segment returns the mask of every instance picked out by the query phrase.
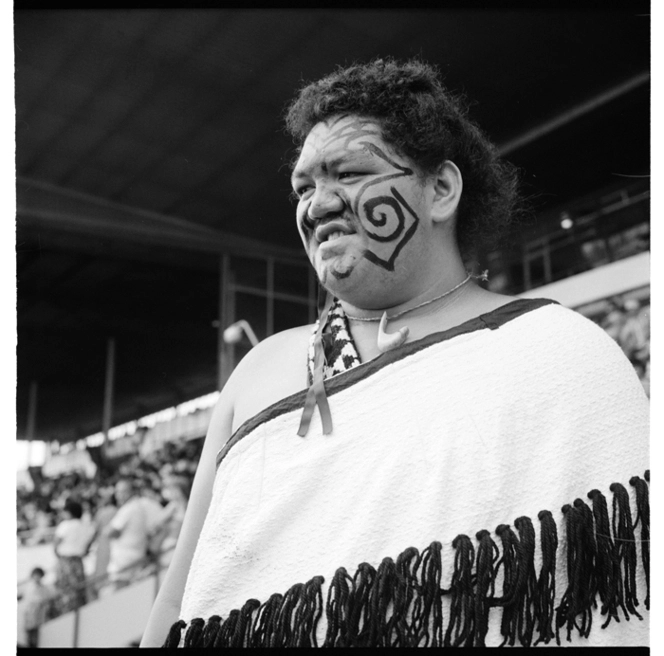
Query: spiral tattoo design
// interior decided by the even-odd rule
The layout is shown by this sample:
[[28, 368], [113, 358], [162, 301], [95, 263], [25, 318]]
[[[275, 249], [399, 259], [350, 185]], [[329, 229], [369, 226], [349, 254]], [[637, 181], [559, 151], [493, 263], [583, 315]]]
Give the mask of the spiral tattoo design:
[[[364, 252], [364, 257], [374, 264], [390, 271], [394, 271], [394, 264], [400, 252], [416, 231], [419, 223], [419, 218], [394, 186], [390, 186], [391, 195], [374, 196], [363, 202], [366, 192], [376, 185], [392, 179], [413, 175], [413, 169], [400, 165], [387, 156], [379, 147], [369, 142], [360, 142], [372, 152], [395, 168], [398, 172], [387, 174], [366, 183], [359, 191], [354, 203], [353, 212], [362, 220], [362, 214], [368, 224], [367, 233], [370, 238], [378, 243], [385, 244], [395, 241], [394, 250], [386, 257], [382, 257], [373, 251], [368, 249]], [[363, 214], [358, 211], [361, 206]]]

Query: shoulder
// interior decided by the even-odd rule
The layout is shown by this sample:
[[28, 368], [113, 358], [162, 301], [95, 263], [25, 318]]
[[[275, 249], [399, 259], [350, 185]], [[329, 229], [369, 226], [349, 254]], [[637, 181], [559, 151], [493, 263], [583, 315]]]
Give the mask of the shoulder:
[[290, 329], [273, 335], [262, 341], [250, 351], [240, 362], [235, 369], [228, 383], [230, 388], [235, 391], [242, 388], [249, 382], [256, 384], [255, 376], [259, 373], [264, 374], [271, 371], [279, 371], [286, 373], [296, 368], [301, 372], [305, 372], [308, 344], [313, 328], [310, 324]]
[[523, 321], [513, 322], [515, 330], [512, 335], [517, 349], [536, 367], [541, 379], [562, 380], [580, 390], [596, 389], [606, 392], [613, 387], [617, 390], [633, 389], [639, 396], [644, 394], [633, 367], [619, 345], [602, 328], [579, 312], [557, 304], [547, 304], [523, 315]]
[[[586, 348], [617, 354], [623, 353], [620, 348], [604, 329], [577, 311], [554, 302], [542, 306], [531, 312], [526, 313], [523, 327], [525, 332], [537, 335], [565, 351]], [[533, 299], [534, 304], [548, 299]]]
[[125, 521], [126, 517], [129, 516], [136, 507], [133, 499], [128, 501], [118, 508], [118, 509], [111, 521], [111, 522], [115, 527]]
[[68, 530], [68, 521], [70, 520], [64, 520], [61, 522], [56, 526], [55, 533], [56, 536], [61, 536], [65, 534]]
[[313, 325], [304, 325], [284, 331], [263, 340], [246, 355], [233, 372], [222, 394], [232, 409], [234, 430], [247, 419], [279, 400], [306, 387], [307, 381], [307, 356], [309, 340], [313, 329]]

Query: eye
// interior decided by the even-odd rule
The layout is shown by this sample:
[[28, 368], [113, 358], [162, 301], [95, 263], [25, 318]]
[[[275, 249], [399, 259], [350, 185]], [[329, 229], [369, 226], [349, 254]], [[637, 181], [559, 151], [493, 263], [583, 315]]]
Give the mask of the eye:
[[291, 193], [291, 198], [296, 201], [301, 200], [309, 191], [314, 188], [310, 185], [302, 185], [293, 189]]
[[345, 179], [357, 177], [364, 175], [363, 173], [356, 171], [346, 171], [338, 173], [338, 177], [340, 179]]

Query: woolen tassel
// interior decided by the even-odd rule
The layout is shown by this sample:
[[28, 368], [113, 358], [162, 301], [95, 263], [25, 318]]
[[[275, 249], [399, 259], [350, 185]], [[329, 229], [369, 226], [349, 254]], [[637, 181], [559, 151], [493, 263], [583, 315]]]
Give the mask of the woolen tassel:
[[[641, 524], [641, 540], [640, 544], [642, 561], [644, 569], [646, 581], [646, 597], [644, 602], [646, 609], [650, 608], [649, 586], [650, 580], [650, 560], [649, 553], [650, 535], [649, 531], [650, 523], [649, 492], [647, 483], [642, 479], [636, 476], [629, 481], [636, 491], [637, 517], [634, 528]], [[649, 481], [649, 470], [645, 473]]]
[[252, 626], [252, 613], [260, 607], [260, 602], [255, 599], [249, 599], [243, 606], [236, 617], [235, 624], [230, 640], [230, 647], [247, 647], [251, 638]]
[[195, 618], [190, 621], [188, 630], [187, 630], [184, 641], [184, 647], [203, 647], [203, 626], [205, 625], [205, 621], [201, 618]]
[[438, 542], [434, 542], [421, 553], [418, 565], [420, 569], [420, 578], [419, 593], [415, 597], [412, 613], [412, 629], [415, 635], [419, 637], [417, 646], [424, 647], [442, 647], [443, 642], [442, 633], [442, 595], [440, 587], [442, 572], [441, 554], [443, 546]]
[[170, 629], [166, 639], [163, 645], [163, 648], [178, 648], [181, 638], [181, 633], [183, 628], [186, 627], [186, 622], [182, 620], [179, 620], [173, 624]]
[[412, 546], [399, 554], [396, 563], [397, 585], [394, 595], [393, 620], [390, 624], [395, 635], [391, 642], [392, 647], [418, 647], [418, 637], [413, 630], [412, 621], [409, 617], [409, 611], [419, 586], [417, 575], [417, 570], [420, 560], [419, 551]]
[[232, 609], [226, 619], [220, 626], [217, 637], [215, 641], [214, 646], [218, 648], [221, 647], [228, 648], [233, 646], [233, 637], [238, 620], [241, 612], [237, 609]]
[[637, 596], [636, 577], [637, 554], [628, 491], [619, 483], [613, 483], [609, 488], [613, 495], [613, 506], [612, 527], [614, 539], [616, 543], [618, 558], [623, 575], [623, 587], [625, 604], [629, 612], [642, 619], [636, 608], [639, 604]]
[[326, 608], [327, 630], [323, 647], [344, 647], [349, 646], [350, 622], [350, 614], [349, 603], [350, 591], [353, 585], [353, 580], [349, 577], [345, 568], [341, 567], [336, 570], [329, 587]]
[[369, 597], [369, 613], [366, 619], [368, 627], [368, 636], [369, 644], [376, 647], [390, 647], [390, 618], [388, 618], [388, 609], [392, 605], [394, 592], [399, 582], [397, 577], [395, 564], [392, 558], [384, 558], [377, 569], [375, 580]]
[[531, 519], [525, 515], [515, 519], [515, 526], [519, 533], [519, 551], [518, 568], [519, 572], [517, 588], [518, 628], [519, 640], [522, 646], [529, 647], [532, 643], [535, 621], [535, 611], [534, 602], [537, 586], [537, 581], [534, 558], [535, 554], [535, 532]]
[[267, 601], [260, 605], [255, 618], [252, 629], [251, 647], [270, 647], [273, 638], [275, 621], [279, 611], [283, 597], [280, 593], [275, 593], [269, 597]]
[[476, 565], [476, 583], [474, 611], [475, 622], [474, 626], [475, 632], [473, 646], [480, 647], [485, 646], [485, 641], [488, 630], [489, 613], [491, 600], [494, 596], [495, 588], [495, 574], [494, 567], [499, 555], [498, 549], [487, 530], [481, 530], [475, 535], [478, 542]]
[[505, 645], [514, 646], [516, 642], [518, 629], [518, 610], [516, 602], [518, 593], [518, 578], [519, 574], [517, 564], [518, 538], [509, 525], [502, 524], [495, 528], [496, 534], [500, 537], [502, 545], [502, 556], [496, 566], [498, 570], [502, 565], [503, 575], [503, 584], [502, 597], [496, 599], [493, 604], [503, 607], [501, 623], [501, 634], [504, 638], [501, 647]]
[[601, 628], [605, 628], [613, 618], [620, 622], [618, 608], [622, 608], [626, 618], [628, 614], [623, 601], [623, 593], [619, 560], [617, 550], [611, 535], [611, 530], [606, 499], [599, 490], [595, 489], [588, 492], [588, 497], [592, 500], [597, 550], [596, 558], [597, 572], [597, 587], [602, 605], [600, 613], [608, 616]]
[[445, 592], [451, 595], [450, 610], [450, 617], [444, 639], [444, 646], [465, 646], [472, 647], [474, 640], [474, 599], [473, 568], [475, 551], [471, 540], [467, 535], [461, 534], [456, 537], [452, 543], [452, 547], [456, 550], [454, 570], [452, 574], [450, 589]]
[[365, 562], [360, 564], [353, 578], [349, 604], [348, 632], [350, 636], [355, 636], [350, 642], [355, 646], [369, 646], [367, 617], [369, 612], [369, 603], [371, 591], [375, 581], [376, 573], [376, 568]]
[[203, 647], [212, 647], [217, 637], [222, 619], [219, 615], [213, 615], [208, 620], [203, 631]]
[[558, 542], [557, 527], [551, 512], [545, 509], [537, 514], [540, 524], [541, 569], [537, 580], [537, 585], [534, 603], [534, 611], [536, 623], [536, 629], [539, 635], [535, 642], [535, 646], [541, 642], [547, 644], [557, 636], [553, 629], [553, 621], [555, 616], [556, 580], [556, 558]]
[[325, 579], [321, 576], [316, 576], [305, 584], [302, 596], [301, 601], [296, 610], [294, 620], [297, 646], [302, 647], [317, 647], [316, 629], [323, 610], [322, 587]]
[[[592, 549], [592, 514], [581, 500], [577, 498], [573, 506], [566, 504], [562, 509], [566, 522], [567, 544], [567, 574], [568, 586], [557, 609], [556, 624], [556, 631], [566, 625], [567, 639], [570, 642], [572, 629], [576, 627], [581, 637], [588, 637], [592, 624], [592, 605], [594, 601], [594, 582], [593, 584], [595, 558]], [[589, 517], [591, 525], [587, 526]]]

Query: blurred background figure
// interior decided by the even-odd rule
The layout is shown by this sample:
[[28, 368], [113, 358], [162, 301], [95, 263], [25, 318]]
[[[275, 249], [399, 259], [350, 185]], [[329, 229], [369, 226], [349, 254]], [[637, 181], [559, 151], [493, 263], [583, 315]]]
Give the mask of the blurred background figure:
[[150, 490], [143, 494], [139, 494], [140, 483], [136, 479], [124, 477], [115, 484], [115, 496], [118, 506], [118, 510], [107, 526], [106, 532], [110, 541], [110, 556], [107, 570], [112, 588], [116, 590], [129, 585], [139, 574], [145, 564], [145, 560], [148, 555], [151, 537], [159, 523], [162, 506], [154, 499]]
[[99, 498], [98, 506], [94, 514], [93, 522], [94, 528], [93, 548], [95, 553], [95, 562], [93, 574], [93, 579], [95, 583], [89, 587], [88, 593], [93, 599], [98, 596], [99, 587], [98, 583], [106, 574], [110, 558], [110, 538], [106, 529], [117, 512], [117, 508], [113, 486], [99, 488], [98, 494]]
[[624, 320], [618, 336], [618, 341], [623, 350], [632, 363], [642, 365], [649, 359], [650, 351], [649, 345], [650, 341], [648, 313], [636, 299], [629, 299], [624, 302]]
[[22, 606], [24, 627], [27, 639], [27, 646], [32, 648], [38, 647], [39, 633], [39, 627], [51, 618], [52, 613], [51, 606], [55, 596], [55, 592], [43, 583], [45, 573], [42, 568], [37, 567], [32, 570], [30, 579], [25, 586], [22, 597]]
[[28, 515], [34, 528], [28, 542], [29, 545], [35, 545], [47, 543], [50, 539], [52, 535], [53, 521], [54, 514], [49, 506], [48, 502], [40, 500], [33, 508], [31, 514]]
[[162, 496], [167, 504], [162, 510], [159, 520], [159, 534], [161, 538], [159, 541], [160, 561], [161, 566], [167, 566], [170, 562], [183, 522], [190, 491], [190, 482], [187, 477], [180, 475], [170, 475], [164, 482], [162, 489]]
[[67, 500], [64, 505], [63, 514], [64, 518], [57, 526], [54, 537], [54, 550], [57, 557], [56, 586], [59, 596], [59, 612], [64, 613], [75, 609], [85, 604], [87, 600], [86, 588], [85, 584], [86, 580], [83, 562], [83, 557], [87, 555], [94, 535], [91, 525], [82, 520], [83, 508], [81, 504], [74, 500]]

